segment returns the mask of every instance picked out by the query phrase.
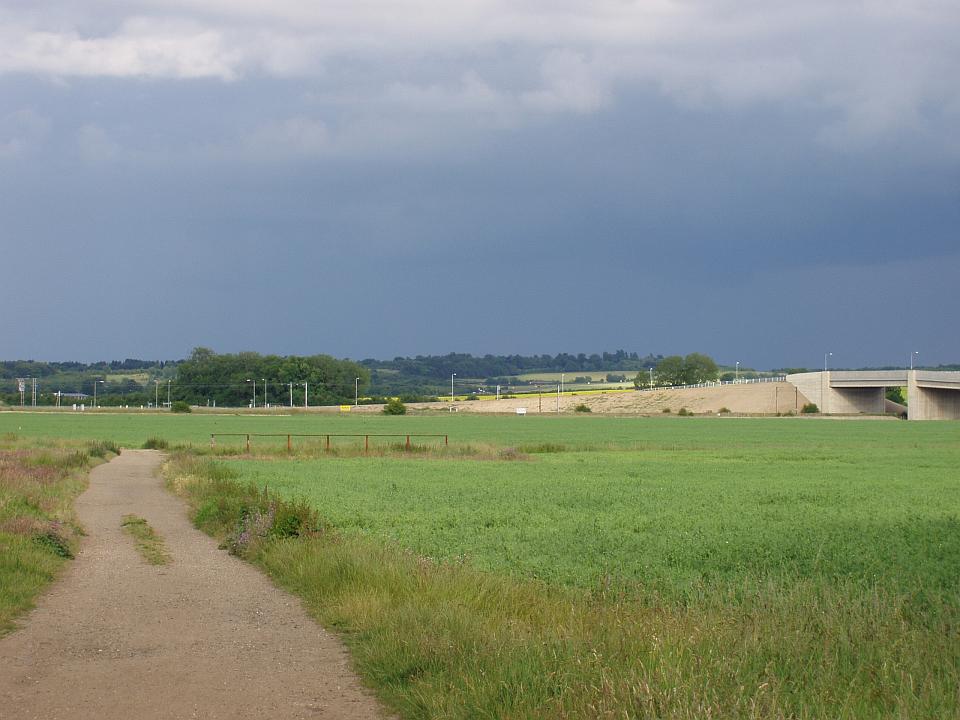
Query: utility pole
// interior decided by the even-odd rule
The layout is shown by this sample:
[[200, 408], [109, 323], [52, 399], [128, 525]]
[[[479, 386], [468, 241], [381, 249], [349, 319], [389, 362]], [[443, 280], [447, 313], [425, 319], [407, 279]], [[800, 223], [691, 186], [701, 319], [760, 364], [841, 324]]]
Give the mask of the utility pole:
[[307, 408], [308, 406], [308, 382], [303, 382], [304, 388], [304, 407]]
[[355, 379], [355, 407], [359, 406], [358, 405], [358, 395], [359, 377], [358, 377], [356, 378]]
[[290, 408], [293, 408], [293, 385], [292, 380], [289, 384], [289, 393], [290, 401], [289, 399]]
[[560, 411], [560, 401], [561, 387], [558, 383], [557, 388], [557, 404], [556, 411], [559, 415]]
[[170, 396], [171, 388], [171, 380], [168, 379], [167, 386], [168, 384], [167, 391], [167, 404], [168, 410], [171, 406], [171, 394]]

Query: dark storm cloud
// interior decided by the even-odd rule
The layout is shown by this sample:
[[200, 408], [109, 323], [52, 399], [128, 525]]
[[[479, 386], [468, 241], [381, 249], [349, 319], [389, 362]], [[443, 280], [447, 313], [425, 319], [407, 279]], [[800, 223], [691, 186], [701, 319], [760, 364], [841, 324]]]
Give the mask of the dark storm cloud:
[[99, 5], [96, 24], [68, 3], [29, 11], [20, 3], [0, 3], [4, 51], [0, 49], [0, 233], [6, 278], [1, 289], [3, 357], [81, 358], [185, 355], [193, 345], [281, 352], [326, 352], [357, 357], [463, 350], [477, 352], [590, 351], [620, 347], [658, 352], [699, 350], [757, 365], [814, 364], [825, 346], [847, 365], [896, 363], [903, 344], [924, 348], [927, 362], [957, 361], [960, 339], [942, 330], [960, 309], [954, 271], [960, 268], [960, 146], [952, 129], [958, 120], [956, 11], [946, 6], [906, 4], [843, 10], [817, 3], [766, 10], [723, 3], [558, 5], [469, 3], [453, 8], [424, 1], [379, 6], [230, 3]]

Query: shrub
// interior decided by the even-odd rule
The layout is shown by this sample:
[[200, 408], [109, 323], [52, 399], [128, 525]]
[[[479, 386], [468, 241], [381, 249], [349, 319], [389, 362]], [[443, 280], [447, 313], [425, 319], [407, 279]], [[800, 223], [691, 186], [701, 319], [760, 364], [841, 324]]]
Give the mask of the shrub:
[[724, 406], [723, 408], [722, 406], [718, 412], [721, 414], [727, 414], [731, 412], [730, 409]]
[[801, 412], [805, 414], [812, 414], [819, 413], [820, 411], [817, 405], [811, 402], [806, 404], [802, 406]]
[[694, 413], [686, 408], [685, 407], [681, 407], [678, 412], [679, 417], [680, 416], [692, 416]]
[[398, 398], [391, 398], [385, 405], [382, 412], [387, 415], [404, 415], [407, 411], [406, 405]]
[[146, 449], [165, 450], [169, 448], [169, 443], [164, 438], [156, 437], [150, 437], [143, 443], [142, 448]]
[[465, 400], [470, 401], [474, 401], [479, 400], [479, 397], [475, 394], [470, 394], [465, 397]]
[[592, 412], [591, 408], [584, 403], [580, 403], [575, 406], [574, 411], [580, 413], [588, 413]]
[[664, 408], [663, 408], [661, 412], [665, 414], [667, 414], [671, 413], [671, 409], [668, 407]]
[[175, 413], [188, 413], [192, 412], [190, 405], [185, 401], [182, 400], [172, 401], [171, 407], [171, 411]]

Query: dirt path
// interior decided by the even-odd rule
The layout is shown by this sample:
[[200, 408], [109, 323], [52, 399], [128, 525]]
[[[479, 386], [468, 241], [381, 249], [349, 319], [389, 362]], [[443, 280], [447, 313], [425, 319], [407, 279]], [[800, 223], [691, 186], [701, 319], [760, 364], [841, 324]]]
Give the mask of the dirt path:
[[[342, 646], [304, 613], [298, 600], [277, 589], [257, 570], [217, 549], [216, 543], [189, 525], [183, 503], [165, 491], [155, 472], [161, 457], [153, 451], [124, 451], [122, 455], [92, 471], [89, 488], [77, 502], [78, 515], [89, 536], [66, 577], [57, 583], [25, 620], [25, 627], [0, 641], [0, 718], [99, 718], [372, 718], [385, 716], [370, 695], [359, 686]], [[122, 514], [140, 514], [163, 536], [174, 559], [171, 565], [156, 567], [145, 564], [120, 528]]]

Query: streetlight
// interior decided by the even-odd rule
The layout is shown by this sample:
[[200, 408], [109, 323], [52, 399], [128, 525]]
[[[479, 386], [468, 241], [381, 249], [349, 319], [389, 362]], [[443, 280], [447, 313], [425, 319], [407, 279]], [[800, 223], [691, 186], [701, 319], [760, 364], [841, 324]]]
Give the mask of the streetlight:
[[[456, 373], [452, 373], [451, 376], [451, 403], [455, 402], [454, 401], [454, 379], [456, 375]], [[452, 404], [451, 407], [452, 409]]]
[[560, 390], [561, 394], [563, 391], [565, 375], [564, 373], [561, 373], [561, 377]]
[[155, 402], [154, 406], [157, 410], [159, 407], [158, 395], [159, 381], [158, 379], [155, 379]]
[[648, 368], [649, 372], [650, 382], [650, 388], [652, 389], [654, 384], [653, 375], [653, 368], [652, 366]]
[[832, 352], [828, 352], [824, 354], [824, 371], [825, 373], [828, 369], [828, 357], [832, 357], [833, 353]]
[[918, 355], [919, 355], [919, 351], [912, 351], [910, 355], [910, 369], [913, 370], [914, 368], [914, 357]]
[[358, 405], [358, 393], [359, 377], [355, 377], [355, 407], [359, 406]]
[[256, 379], [246, 379], [246, 382], [253, 382], [253, 393], [252, 397], [251, 408], [255, 408], [256, 398]]
[[94, 383], [94, 409], [98, 408], [97, 407], [97, 384], [100, 383], [105, 384], [105, 380], [95, 380]]
[[265, 378], [261, 378], [264, 386], [264, 401], [263, 406], [264, 408], [268, 407], [267, 396], [267, 382]]
[[739, 366], [740, 362], [736, 360], [735, 378], [735, 382], [739, 382]]

